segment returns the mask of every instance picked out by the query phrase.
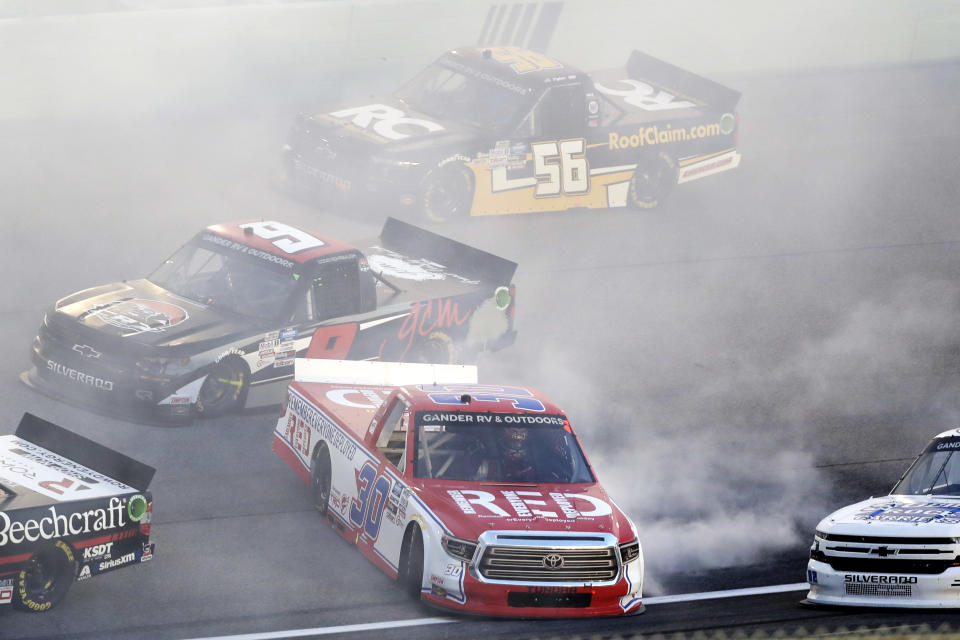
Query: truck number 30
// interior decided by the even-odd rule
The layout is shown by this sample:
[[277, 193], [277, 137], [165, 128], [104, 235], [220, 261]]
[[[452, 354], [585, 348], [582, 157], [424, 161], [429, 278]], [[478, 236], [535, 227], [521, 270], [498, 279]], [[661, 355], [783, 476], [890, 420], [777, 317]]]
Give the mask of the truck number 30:
[[549, 197], [564, 194], [578, 194], [587, 192], [589, 188], [589, 173], [587, 161], [583, 154], [585, 150], [585, 140], [577, 139], [536, 143], [531, 145], [534, 158], [536, 182], [535, 197]]
[[374, 541], [378, 535], [384, 510], [391, 486], [391, 481], [384, 475], [377, 475], [377, 469], [372, 464], [368, 463], [362, 467], [357, 478], [358, 486], [358, 497], [352, 501], [350, 516], [351, 523], [362, 530], [363, 535]]

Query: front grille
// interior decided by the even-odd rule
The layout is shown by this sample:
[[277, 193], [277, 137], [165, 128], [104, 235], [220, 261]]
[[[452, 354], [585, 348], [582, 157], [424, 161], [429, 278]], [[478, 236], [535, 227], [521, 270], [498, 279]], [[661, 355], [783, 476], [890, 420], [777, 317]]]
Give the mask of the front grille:
[[614, 580], [617, 576], [619, 570], [617, 557], [613, 547], [575, 548], [492, 546], [486, 548], [477, 568], [484, 578], [492, 580], [546, 582], [602, 582]]
[[817, 533], [818, 537], [830, 542], [839, 542], [858, 543], [876, 545], [949, 545], [954, 544], [954, 538], [914, 537], [867, 536]]
[[853, 558], [826, 556], [824, 561], [828, 563], [835, 571], [844, 572], [901, 574], [940, 574], [955, 563], [951, 560], [912, 560], [881, 558]]
[[862, 596], [891, 597], [912, 597], [912, 585], [908, 584], [904, 585], [894, 584], [852, 584], [849, 583], [845, 584], [845, 595]]

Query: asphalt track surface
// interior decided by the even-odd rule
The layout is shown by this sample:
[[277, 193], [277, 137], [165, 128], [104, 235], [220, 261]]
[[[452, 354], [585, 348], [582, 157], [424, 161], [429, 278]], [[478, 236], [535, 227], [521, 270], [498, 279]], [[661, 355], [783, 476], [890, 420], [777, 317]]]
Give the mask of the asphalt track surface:
[[[809, 535], [819, 517], [849, 501], [884, 492], [929, 437], [958, 423], [958, 307], [960, 164], [960, 65], [940, 65], [722, 78], [743, 91], [740, 170], [680, 187], [663, 210], [654, 212], [583, 212], [470, 220], [441, 231], [520, 263], [517, 345], [481, 360], [481, 379], [538, 385], [567, 408], [603, 481], [638, 522], [650, 571], [647, 596], [801, 583]], [[5, 227], [0, 242], [4, 306], [0, 313], [5, 356], [0, 364], [0, 433], [12, 432], [22, 412], [30, 411], [155, 465], [154, 562], [75, 585], [64, 603], [44, 616], [0, 610], [1, 638], [190, 638], [358, 625], [443, 616], [407, 600], [396, 586], [322, 523], [309, 506], [306, 489], [269, 447], [276, 409], [200, 422], [186, 428], [152, 426], [91, 414], [40, 395], [19, 383], [30, 343], [46, 306], [62, 295], [95, 284], [144, 275], [203, 225], [231, 219], [276, 218], [344, 239], [369, 237], [380, 227], [383, 215], [321, 210], [289, 196], [280, 173], [278, 151], [291, 115], [280, 107], [223, 114], [182, 111], [129, 120], [63, 117], [0, 122], [0, 204]], [[468, 618], [417, 627], [340, 629], [344, 638], [499, 638], [708, 630], [867, 627], [911, 629], [957, 620], [949, 613], [801, 608], [802, 590], [783, 593], [649, 605], [644, 615], [623, 619], [531, 622]], [[698, 513], [709, 514], [711, 527], [696, 537]]]

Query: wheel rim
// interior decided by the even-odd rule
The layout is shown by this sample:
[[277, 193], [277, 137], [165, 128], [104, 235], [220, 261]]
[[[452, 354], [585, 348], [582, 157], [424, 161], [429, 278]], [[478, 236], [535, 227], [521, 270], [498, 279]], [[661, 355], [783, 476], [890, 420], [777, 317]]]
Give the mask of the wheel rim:
[[234, 407], [240, 400], [246, 381], [246, 372], [241, 365], [231, 362], [222, 362], [217, 364], [208, 376], [202, 388], [198, 398], [198, 408], [202, 411], [223, 411]]
[[316, 457], [311, 472], [311, 483], [315, 506], [320, 512], [325, 512], [329, 501], [330, 489], [330, 480], [329, 475], [326, 471], [327, 462], [323, 458], [324, 452], [320, 452]]
[[55, 569], [49, 565], [49, 563], [38, 554], [35, 554], [31, 559], [25, 571], [24, 582], [24, 586], [28, 596], [32, 601], [42, 604], [49, 601], [52, 590], [56, 580], [56, 576]]
[[464, 169], [458, 168], [452, 171], [443, 171], [431, 179], [424, 192], [424, 209], [428, 218], [435, 222], [444, 222], [454, 218], [468, 216], [472, 197], [472, 187], [469, 176]]

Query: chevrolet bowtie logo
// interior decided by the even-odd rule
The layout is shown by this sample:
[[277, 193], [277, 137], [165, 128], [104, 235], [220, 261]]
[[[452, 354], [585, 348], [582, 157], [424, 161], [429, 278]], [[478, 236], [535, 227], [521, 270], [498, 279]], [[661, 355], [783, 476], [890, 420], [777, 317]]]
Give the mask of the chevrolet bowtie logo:
[[80, 354], [85, 357], [90, 358], [98, 359], [101, 357], [101, 353], [88, 345], [74, 344], [72, 350]]
[[881, 546], [876, 549], [876, 553], [881, 557], [887, 557], [891, 555], [895, 555], [898, 551], [895, 549], [891, 549], [886, 546]]

